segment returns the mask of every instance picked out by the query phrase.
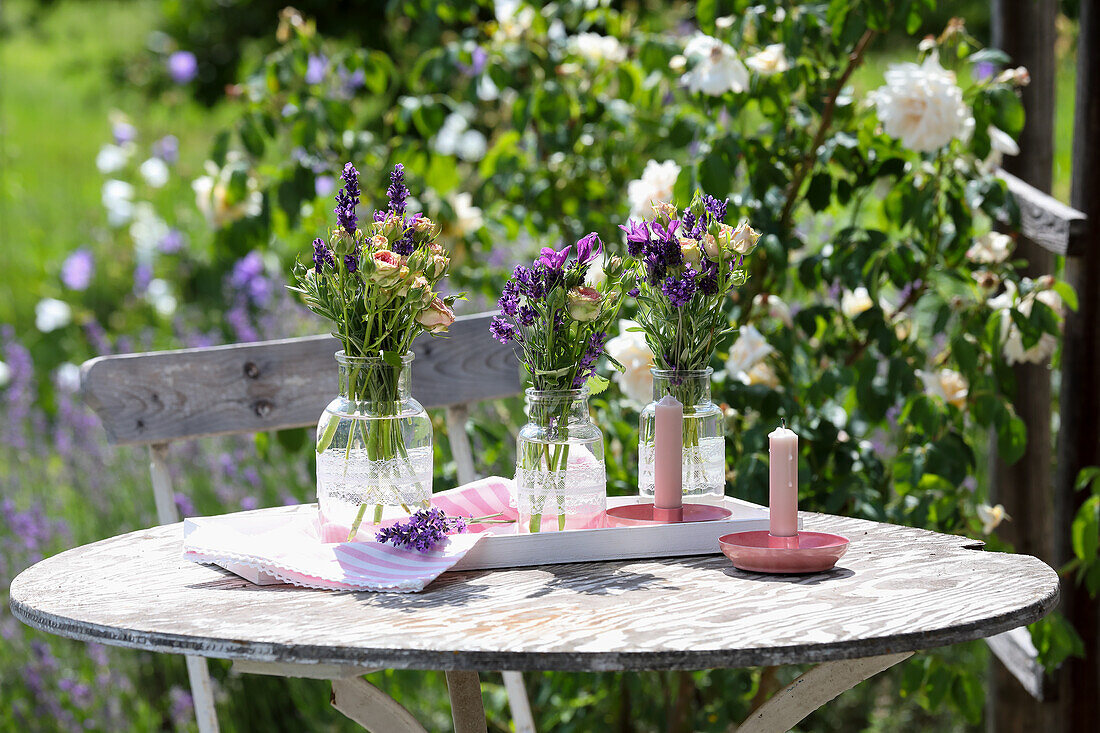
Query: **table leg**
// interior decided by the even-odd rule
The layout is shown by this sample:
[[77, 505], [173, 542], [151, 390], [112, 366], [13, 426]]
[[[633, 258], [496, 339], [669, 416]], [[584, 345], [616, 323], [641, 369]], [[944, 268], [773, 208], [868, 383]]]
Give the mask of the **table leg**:
[[912, 652], [822, 663], [805, 673], [762, 705], [737, 729], [737, 733], [781, 733], [789, 730], [813, 711], [870, 677], [910, 657]]
[[474, 671], [455, 670], [446, 672], [447, 682], [455, 733], [488, 733], [478, 673]]
[[427, 733], [426, 729], [398, 702], [378, 688], [361, 678], [333, 679], [331, 702], [334, 708], [371, 733]]

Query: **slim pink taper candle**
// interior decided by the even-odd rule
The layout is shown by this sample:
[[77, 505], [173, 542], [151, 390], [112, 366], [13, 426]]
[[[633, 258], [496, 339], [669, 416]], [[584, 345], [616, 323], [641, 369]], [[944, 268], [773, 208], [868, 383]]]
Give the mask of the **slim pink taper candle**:
[[654, 497], [655, 516], [662, 510], [670, 510], [675, 513], [682, 508], [682, 481], [683, 405], [669, 394], [656, 403], [655, 418], [654, 475], [655, 488]]
[[798, 435], [784, 425], [769, 434], [770, 474], [769, 499], [770, 519], [770, 534], [779, 537], [789, 537], [797, 535], [798, 472]]

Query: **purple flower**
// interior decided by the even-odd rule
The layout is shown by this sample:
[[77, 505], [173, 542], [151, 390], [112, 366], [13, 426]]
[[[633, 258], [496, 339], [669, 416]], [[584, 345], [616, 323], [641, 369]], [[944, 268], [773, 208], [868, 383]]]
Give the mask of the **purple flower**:
[[599, 256], [602, 250], [602, 242], [597, 233], [592, 232], [577, 242], [577, 261], [581, 264], [587, 264]]
[[264, 265], [262, 256], [259, 251], [253, 250], [234, 264], [229, 280], [230, 287], [238, 290], [247, 287], [251, 280], [262, 275], [264, 271]]
[[335, 259], [332, 252], [321, 238], [317, 238], [313, 241], [314, 251], [313, 260], [317, 274], [322, 272], [323, 266], [327, 263], [331, 268], [335, 268]]
[[696, 273], [691, 268], [687, 268], [680, 279], [671, 276], [665, 279], [661, 285], [662, 291], [674, 307], [681, 307], [689, 302], [697, 289], [695, 278]]
[[129, 123], [124, 121], [117, 121], [112, 126], [112, 135], [117, 145], [124, 145], [134, 141], [137, 135], [137, 131], [135, 127]]
[[189, 726], [193, 719], [193, 700], [191, 694], [179, 686], [174, 686], [169, 689], [170, 713], [174, 722], [180, 726]]
[[307, 68], [304, 79], [307, 84], [319, 84], [324, 78], [327, 72], [329, 63], [327, 58], [323, 55], [318, 55], [310, 54], [308, 58]]
[[573, 389], [579, 389], [594, 372], [596, 363], [599, 357], [603, 352], [607, 334], [603, 332], [594, 332], [589, 339], [584, 353], [578, 363], [572, 385]]
[[409, 195], [409, 191], [405, 183], [404, 176], [404, 166], [399, 163], [395, 165], [390, 178], [391, 183], [387, 190], [387, 194], [389, 201], [389, 210], [400, 216], [404, 216], [406, 208], [406, 200]]
[[363, 69], [357, 69], [349, 75], [345, 68], [341, 66], [338, 70], [338, 75], [343, 94], [348, 97], [353, 96], [355, 92], [365, 86], [365, 73]]
[[993, 63], [987, 61], [983, 61], [974, 65], [972, 71], [972, 75], [975, 81], [980, 82], [986, 81], [994, 75], [996, 68]]
[[492, 337], [502, 343], [508, 343], [517, 338], [517, 330], [515, 326], [502, 318], [498, 316], [493, 318], [490, 325], [489, 330]]
[[152, 148], [153, 155], [168, 164], [173, 164], [178, 161], [179, 149], [179, 142], [176, 136], [169, 134], [154, 142]]
[[360, 195], [359, 182], [359, 175], [352, 163], [347, 162], [341, 175], [344, 185], [337, 194], [335, 198], [337, 205], [334, 211], [342, 228], [351, 235], [355, 232], [357, 224], [356, 208], [359, 202]]
[[547, 247], [542, 248], [537, 262], [550, 270], [561, 270], [569, 256], [573, 245], [568, 245], [558, 252], [551, 248]]
[[327, 197], [335, 188], [335, 179], [329, 175], [321, 175], [316, 177], [315, 182], [315, 192], [318, 197]]
[[389, 543], [396, 547], [424, 552], [430, 551], [438, 544], [444, 541], [449, 533], [461, 533], [466, 531], [466, 521], [460, 517], [449, 517], [440, 509], [434, 507], [417, 511], [409, 519], [378, 530], [375, 537], [378, 542]]
[[461, 62], [457, 62], [456, 65], [460, 72], [471, 77], [479, 75], [487, 66], [488, 54], [483, 47], [477, 46], [471, 53], [471, 64], [467, 65]]
[[704, 194], [702, 200], [705, 209], [709, 215], [713, 218], [714, 222], [719, 223], [723, 222], [725, 218], [728, 205], [728, 199], [720, 201], [712, 196]]
[[506, 284], [498, 301], [498, 306], [502, 312], [509, 316], [516, 316], [518, 311], [519, 304], [521, 297], [519, 285], [515, 280], [509, 280]]
[[637, 258], [642, 254], [644, 246], [650, 242], [650, 234], [646, 222], [642, 221], [629, 220], [626, 226], [620, 224], [619, 228], [626, 233], [627, 245], [627, 251], [630, 256]]
[[521, 265], [515, 267], [513, 271], [513, 278], [517, 283], [522, 294], [529, 299], [537, 299], [541, 298], [545, 295], [546, 291], [543, 281], [537, 270]]
[[355, 253], [345, 255], [344, 260], [345, 266], [349, 273], [353, 273], [358, 270], [359, 262], [359, 256]]
[[158, 246], [161, 253], [166, 254], [172, 254], [180, 251], [184, 245], [184, 236], [180, 230], [173, 228], [168, 231], [161, 240]]
[[665, 241], [675, 241], [675, 233], [680, 225], [680, 220], [671, 220], [667, 226], [662, 225], [659, 221], [653, 221], [650, 225], [653, 234], [657, 239]]
[[173, 53], [167, 58], [167, 68], [169, 75], [176, 84], [185, 84], [191, 81], [197, 76], [198, 70], [197, 58], [193, 52], [181, 50]]
[[518, 309], [517, 320], [520, 325], [527, 327], [532, 326], [538, 313], [531, 307], [527, 305], [523, 305]]
[[185, 494], [177, 491], [174, 495], [174, 502], [180, 515], [184, 517], [191, 517], [196, 515], [196, 510], [194, 505], [190, 498]]
[[628, 290], [628, 296], [636, 298], [640, 293], [640, 289], [636, 286]]
[[140, 263], [135, 266], [133, 274], [134, 286], [134, 293], [138, 295], [144, 294], [148, 288], [153, 278], [153, 270], [148, 264]]
[[64, 261], [61, 267], [61, 279], [64, 285], [71, 290], [81, 291], [86, 290], [90, 283], [95, 270], [94, 256], [89, 250], [81, 248], [75, 251]]

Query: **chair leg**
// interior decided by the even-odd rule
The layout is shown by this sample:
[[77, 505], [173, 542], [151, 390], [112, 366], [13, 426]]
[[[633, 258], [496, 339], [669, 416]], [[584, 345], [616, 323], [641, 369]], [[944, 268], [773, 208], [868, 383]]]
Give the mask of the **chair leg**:
[[213, 689], [206, 659], [202, 657], [190, 657], [185, 657], [192, 694], [195, 714], [200, 733], [218, 733], [219, 728], [214, 700]]
[[808, 671], [763, 704], [737, 729], [737, 733], [781, 733], [788, 731], [809, 714], [866, 679], [912, 656], [912, 652], [822, 663]]
[[335, 709], [367, 730], [371, 733], [427, 733], [426, 729], [398, 702], [378, 688], [361, 678], [333, 679], [331, 703]]
[[515, 733], [536, 733], [533, 717], [522, 673], [517, 671], [503, 671], [502, 675], [509, 702]]
[[446, 671], [447, 682], [455, 733], [487, 733], [487, 726], [481, 692], [480, 681], [477, 671]]

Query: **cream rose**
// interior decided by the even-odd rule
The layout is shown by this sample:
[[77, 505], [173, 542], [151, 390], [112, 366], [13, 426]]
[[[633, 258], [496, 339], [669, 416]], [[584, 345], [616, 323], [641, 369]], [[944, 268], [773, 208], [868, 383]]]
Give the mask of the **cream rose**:
[[[761, 235], [750, 226], [747, 221], [742, 221], [736, 228], [728, 231], [727, 245], [733, 252], [744, 255], [751, 253], [755, 247]], [[722, 235], [728, 230], [720, 230], [720, 242]]]
[[606, 343], [606, 353], [623, 365], [625, 371], [615, 373], [613, 377], [620, 387], [625, 396], [639, 404], [646, 404], [652, 398], [653, 380], [651, 371], [654, 361], [654, 357], [645, 340], [644, 332], [628, 330], [639, 326], [633, 320], [621, 319], [619, 323], [619, 334]]
[[567, 309], [570, 315], [574, 320], [582, 322], [589, 322], [594, 320], [599, 316], [602, 295], [594, 288], [587, 286], [580, 286], [567, 291]]
[[942, 68], [934, 52], [920, 65], [909, 63], [890, 65], [885, 75], [886, 84], [870, 94], [868, 98], [875, 106], [886, 133], [901, 140], [906, 147], [917, 152], [932, 152], [948, 144], [952, 139], [966, 137], [973, 125], [973, 120], [953, 73]]
[[672, 200], [673, 188], [681, 170], [680, 166], [670, 159], [660, 164], [654, 160], [649, 160], [646, 165], [640, 178], [629, 182], [627, 186], [627, 194], [631, 209], [631, 218], [642, 219], [650, 215], [651, 209], [654, 203]]
[[866, 288], [861, 286], [852, 291], [844, 290], [841, 300], [841, 311], [847, 318], [851, 319], [868, 310], [873, 306], [873, 302]]
[[1014, 242], [1011, 236], [999, 232], [991, 231], [977, 238], [974, 243], [966, 252], [966, 257], [973, 262], [983, 264], [994, 264], [1003, 262], [1007, 259], [1013, 248]]
[[726, 364], [726, 369], [728, 374], [746, 383], [749, 378], [748, 374], [752, 368], [762, 361], [769, 355], [774, 352], [773, 348], [756, 328], [750, 325], [739, 328], [739, 336], [731, 348]]
[[749, 75], [745, 67], [737, 57], [736, 53], [732, 47], [714, 38], [698, 32], [687, 44], [683, 54], [687, 60], [695, 61], [694, 68], [682, 75], [682, 80], [691, 92], [719, 96], [729, 91], [742, 93], [749, 85]]
[[748, 57], [745, 62], [746, 66], [753, 71], [763, 76], [768, 76], [789, 70], [790, 66], [785, 54], [785, 47], [783, 43], [769, 45], [752, 56]]
[[429, 333], [443, 333], [455, 322], [455, 313], [437, 296], [425, 309], [418, 314], [417, 320]]
[[969, 386], [965, 378], [958, 372], [951, 369], [943, 368], [934, 373], [930, 373], [918, 370], [917, 374], [924, 384], [926, 394], [937, 397], [945, 402], [961, 409], [965, 407]]
[[370, 277], [371, 281], [384, 287], [396, 284], [401, 278], [402, 265], [400, 256], [387, 249], [374, 251], [371, 255], [374, 265], [374, 270]]
[[685, 238], [680, 238], [679, 242], [680, 244], [681, 256], [686, 263], [690, 264], [693, 269], [698, 270], [700, 266], [702, 257], [702, 252], [697, 241]]

